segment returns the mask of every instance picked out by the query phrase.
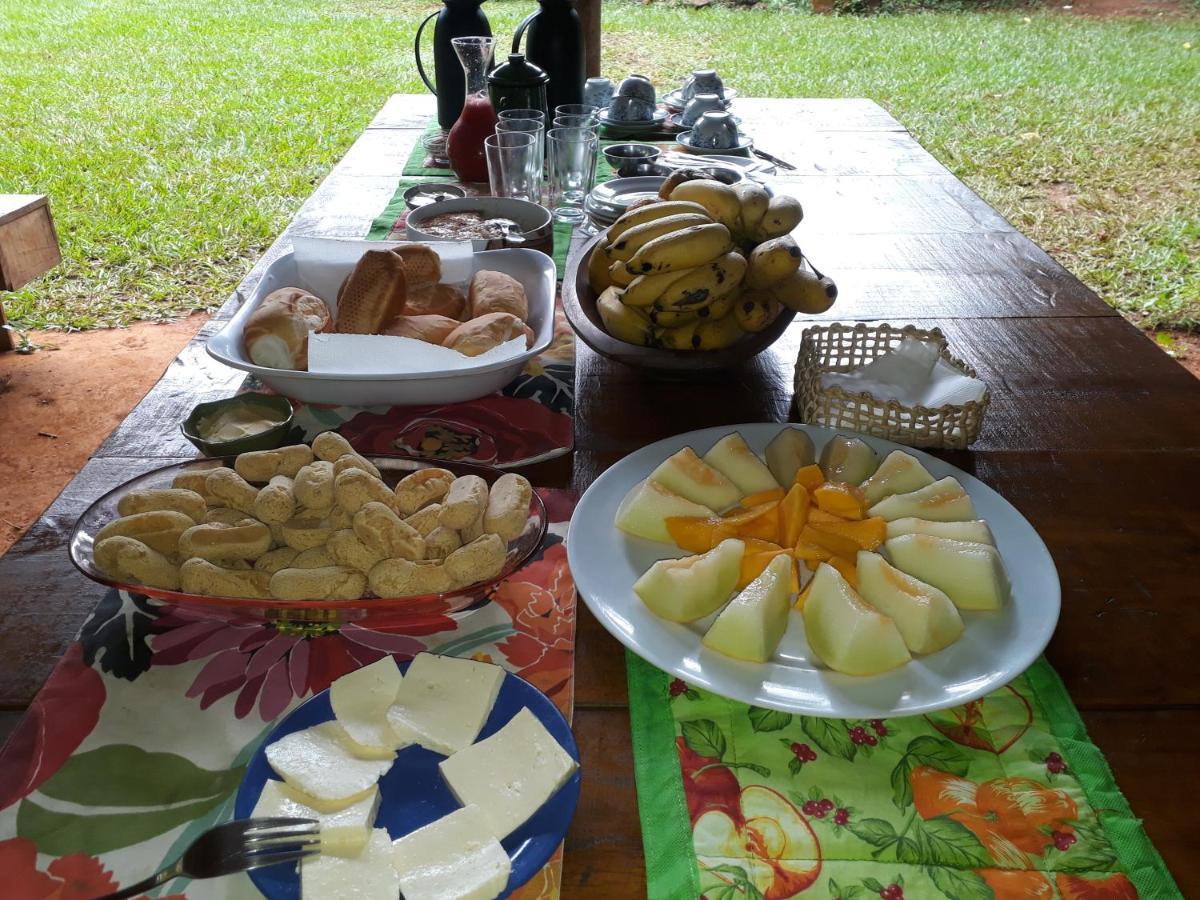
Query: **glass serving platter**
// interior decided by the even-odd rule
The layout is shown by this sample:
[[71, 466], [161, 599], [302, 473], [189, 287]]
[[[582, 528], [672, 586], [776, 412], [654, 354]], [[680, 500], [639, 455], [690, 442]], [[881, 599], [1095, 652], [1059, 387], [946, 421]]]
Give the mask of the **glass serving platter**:
[[[286, 601], [200, 595], [168, 590], [118, 580], [101, 571], [94, 559], [95, 536], [104, 525], [119, 517], [117, 510], [120, 499], [132, 491], [170, 487], [174, 478], [182, 472], [232, 466], [234, 457], [194, 460], [152, 470], [113, 489], [94, 502], [78, 520], [70, 537], [69, 550], [72, 563], [85, 575], [101, 584], [156, 600], [226, 616], [232, 614], [303, 626], [333, 629], [349, 623], [378, 625], [389, 622], [402, 622], [463, 612], [488, 600], [491, 588], [521, 567], [541, 545], [547, 528], [547, 511], [536, 489], [532, 496], [529, 518], [522, 534], [508, 544], [505, 566], [498, 577], [446, 593], [388, 598], [369, 596], [353, 600]], [[505, 473], [500, 469], [476, 464], [411, 458], [373, 456], [368, 458], [379, 468], [384, 481], [391, 487], [406, 475], [421, 468], [445, 468], [456, 475], [477, 474], [490, 484]]]

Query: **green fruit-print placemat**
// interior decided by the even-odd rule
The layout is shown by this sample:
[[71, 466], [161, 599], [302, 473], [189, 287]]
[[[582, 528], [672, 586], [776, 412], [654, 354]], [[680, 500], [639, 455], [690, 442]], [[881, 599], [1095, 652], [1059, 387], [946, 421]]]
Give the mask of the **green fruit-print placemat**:
[[1042, 658], [1013, 683], [968, 705], [923, 716], [859, 721], [816, 718], [755, 708], [702, 691], [627, 653], [631, 723], [649, 897], [754, 900], [800, 896], [831, 900], [950, 900], [1183, 898], [1121, 792], [1098, 748], [1089, 740], [1080, 717], [1053, 668]]

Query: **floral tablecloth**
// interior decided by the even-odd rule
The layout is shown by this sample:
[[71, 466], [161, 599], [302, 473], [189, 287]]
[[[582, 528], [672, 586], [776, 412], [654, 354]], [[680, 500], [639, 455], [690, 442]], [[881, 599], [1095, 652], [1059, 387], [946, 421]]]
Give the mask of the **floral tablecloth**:
[[859, 721], [815, 718], [751, 707], [704, 692], [629, 655], [627, 659], [637, 782], [650, 897], [719, 900], [776, 900], [796, 896], [825, 900], [1052, 900], [1156, 900], [1182, 896], [1116, 785], [1100, 751], [1088, 739], [1079, 716], [1056, 674], [1043, 659], [1010, 685], [964, 706], [924, 716]]
[[[490, 591], [490, 602], [456, 618], [434, 616], [402, 626], [301, 631], [234, 616], [212, 618], [182, 607], [158, 606], [139, 596], [110, 591], [86, 622], [0, 754], [0, 895], [8, 900], [85, 900], [145, 877], [175, 858], [202, 830], [231, 817], [234, 795], [247, 760], [278, 718], [342, 674], [389, 654], [402, 661], [423, 650], [495, 662], [534, 683], [570, 718], [573, 700], [575, 589], [567, 566], [564, 539], [575, 500], [564, 491], [541, 490], [550, 523], [545, 542], [528, 564]], [[246, 875], [167, 887], [195, 898], [259, 897]], [[557, 897], [562, 850], [518, 896], [523, 900]]]

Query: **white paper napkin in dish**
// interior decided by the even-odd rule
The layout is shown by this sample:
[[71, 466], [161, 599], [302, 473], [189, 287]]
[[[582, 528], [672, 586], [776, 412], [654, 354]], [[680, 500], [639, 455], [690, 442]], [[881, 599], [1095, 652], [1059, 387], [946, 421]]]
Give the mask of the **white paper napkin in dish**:
[[[366, 251], [395, 247], [400, 242], [332, 239], [299, 236], [293, 239], [293, 253], [300, 287], [325, 301], [336, 316], [336, 296], [343, 281]], [[427, 244], [439, 255], [442, 267], [442, 282], [448, 284], [465, 285], [475, 272], [474, 252], [470, 241], [458, 242], [436, 242]]]
[[922, 406], [933, 408], [981, 400], [987, 386], [982, 380], [964, 375], [940, 357], [939, 346], [913, 337], [905, 337], [897, 348], [882, 355], [866, 365], [844, 373], [822, 373], [821, 380], [822, 388], [839, 387], [850, 393], [865, 392], [881, 400], [894, 400], [906, 406]]
[[368, 335], [325, 333], [310, 334], [308, 350], [309, 372], [324, 374], [347, 374], [394, 375], [418, 374], [431, 376], [462, 370], [467, 370], [513, 358], [525, 352], [527, 339], [523, 335], [496, 346], [477, 356], [467, 356], [453, 349], [406, 337], [386, 335]]

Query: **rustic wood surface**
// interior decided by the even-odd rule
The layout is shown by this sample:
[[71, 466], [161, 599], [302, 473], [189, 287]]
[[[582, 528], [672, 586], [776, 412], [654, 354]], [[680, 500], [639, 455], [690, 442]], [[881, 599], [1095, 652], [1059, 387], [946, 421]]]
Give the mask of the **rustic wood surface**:
[[[971, 451], [940, 454], [1005, 494], [1040, 531], [1055, 558], [1063, 586], [1063, 617], [1048, 652], [1127, 797], [1187, 896], [1200, 896], [1200, 828], [1192, 806], [1200, 791], [1200, 693], [1190, 639], [1199, 625], [1193, 574], [1200, 568], [1200, 384], [930, 157], [887, 111], [867, 100], [746, 100], [736, 106], [759, 146], [799, 166], [774, 185], [799, 197], [807, 211], [796, 237], [818, 266], [837, 280], [842, 296], [824, 320], [935, 324], [991, 385], [994, 400], [979, 440]], [[202, 344], [237, 307], [235, 295], [0, 565], [0, 738], [10, 730], [102, 592], [70, 566], [64, 543], [76, 516], [102, 492], [148, 469], [195, 455], [176, 427], [195, 403], [235, 392], [242, 376], [208, 359]], [[582, 488], [623, 455], [658, 438], [709, 425], [795, 418], [791, 391], [796, 352], [806, 320], [801, 316], [771, 349], [726, 377], [661, 382], [578, 348], [575, 454], [530, 469], [535, 483]], [[575, 730], [586, 766], [581, 807], [569, 835], [563, 883], [565, 897], [637, 897], [645, 889], [632, 763], [623, 650], [579, 605]], [[291, 226], [241, 283], [243, 295], [296, 233], [360, 237], [387, 200], [432, 109], [432, 97], [398, 96], [389, 99], [342, 162], [299, 209]]]

